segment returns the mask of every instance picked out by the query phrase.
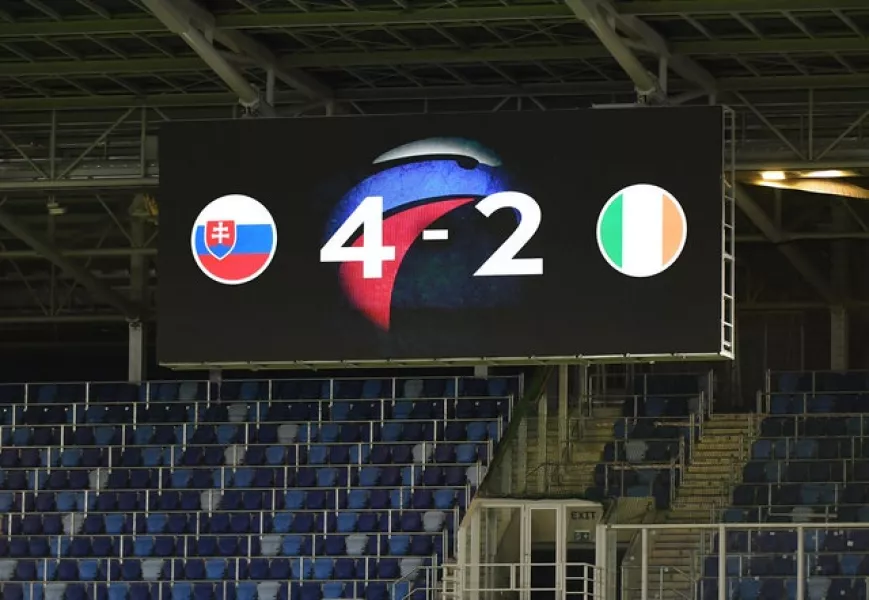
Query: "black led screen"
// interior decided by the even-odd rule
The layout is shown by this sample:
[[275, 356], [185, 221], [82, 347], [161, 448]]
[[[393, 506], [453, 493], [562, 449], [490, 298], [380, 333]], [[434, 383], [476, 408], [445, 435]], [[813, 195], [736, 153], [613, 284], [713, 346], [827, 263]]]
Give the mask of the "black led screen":
[[166, 124], [160, 137], [158, 355], [165, 364], [277, 363], [495, 358], [714, 355], [721, 352], [723, 112], [716, 107], [591, 110], [557, 112], [183, 122]]

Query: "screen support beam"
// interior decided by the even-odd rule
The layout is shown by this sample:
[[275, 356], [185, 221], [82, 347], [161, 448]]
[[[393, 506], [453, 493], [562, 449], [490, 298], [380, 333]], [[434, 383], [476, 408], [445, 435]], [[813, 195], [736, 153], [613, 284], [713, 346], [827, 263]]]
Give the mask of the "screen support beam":
[[239, 97], [243, 106], [264, 116], [276, 116], [274, 107], [263, 98], [261, 92], [247, 80], [240, 70], [212, 44], [216, 40], [234, 52], [247, 58], [255, 64], [307, 96], [330, 104], [334, 95], [329, 88], [304, 72], [280, 65], [277, 57], [264, 46], [243, 32], [235, 30], [225, 31], [217, 28], [215, 16], [189, 0], [142, 0], [146, 7], [171, 31], [179, 35]]
[[[654, 90], [661, 95], [661, 101], [666, 101], [666, 87], [659, 78], [648, 72], [634, 54], [632, 48], [640, 48], [654, 54], [662, 61], [663, 69], [671, 69], [685, 79], [695, 84], [705, 93], [710, 95], [714, 101], [719, 89], [719, 85], [715, 78], [704, 68], [691, 58], [672, 52], [666, 40], [655, 30], [636, 16], [621, 14], [609, 0], [567, 0], [567, 4], [578, 18], [587, 24], [635, 83], [639, 92], [645, 87], [652, 86], [650, 80], [654, 82]], [[626, 41], [618, 33], [620, 29], [630, 37]]]
[[566, 0], [567, 5], [579, 19], [585, 22], [634, 83], [638, 96], [646, 101], [660, 102], [667, 96], [657, 77], [650, 73], [637, 57], [604, 13], [600, 4], [594, 0]]
[[261, 94], [244, 76], [239, 70], [235, 67], [216, 49], [199, 28], [195, 27], [193, 18], [179, 7], [174, 0], [143, 0], [143, 4], [172, 32], [180, 36], [196, 53], [226, 84], [238, 97], [240, 102], [246, 109], [267, 116], [274, 116], [274, 109], [261, 99]]

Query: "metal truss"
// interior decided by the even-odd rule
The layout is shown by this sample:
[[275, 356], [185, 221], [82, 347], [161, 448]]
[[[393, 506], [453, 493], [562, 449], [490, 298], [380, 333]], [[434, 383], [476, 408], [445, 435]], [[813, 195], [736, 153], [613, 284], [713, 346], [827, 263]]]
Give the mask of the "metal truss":
[[862, 132], [869, 114], [869, 10], [866, 0], [588, 0], [512, 2], [415, 0], [412, 7], [404, 0], [211, 0], [207, 3], [190, 0], [93, 0], [59, 3], [23, 0], [0, 2], [0, 282], [0, 328], [123, 322], [152, 312], [158, 212], [156, 134], [161, 122], [178, 119], [238, 118], [253, 108], [261, 114], [291, 117], [342, 112], [356, 115], [452, 112], [561, 110], [617, 103], [726, 104], [734, 111], [733, 146], [740, 183], [738, 220], [742, 309], [782, 306], [779, 288], [757, 286], [756, 271], [779, 268], [783, 256], [793, 268], [785, 286], [800, 306], [862, 302], [844, 297], [824, 261], [833, 248], [869, 238], [869, 214], [861, 202], [748, 185], [758, 170], [869, 169], [869, 147]]

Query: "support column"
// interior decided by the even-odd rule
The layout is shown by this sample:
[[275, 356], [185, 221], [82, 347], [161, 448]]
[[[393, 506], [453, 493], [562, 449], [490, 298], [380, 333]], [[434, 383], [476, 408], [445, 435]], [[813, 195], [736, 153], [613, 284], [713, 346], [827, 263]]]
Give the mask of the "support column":
[[128, 326], [128, 381], [131, 383], [141, 383], [144, 377], [144, 325], [139, 321], [131, 321]]
[[[591, 390], [589, 390], [589, 375], [587, 363], [581, 363], [577, 369], [577, 392], [579, 404], [579, 414], [583, 417], [593, 417], [590, 404]], [[605, 394], [604, 390], [597, 390], [598, 393]]]
[[537, 481], [538, 493], [546, 490], [548, 486], [548, 475], [546, 465], [548, 454], [548, 441], [547, 437], [548, 427], [548, 396], [544, 393], [538, 401], [537, 438], [537, 464], [538, 483]]
[[517, 439], [514, 449], [516, 456], [516, 479], [512, 487], [516, 493], [526, 493], [528, 485], [528, 462], [527, 458], [528, 454], [527, 450], [528, 436], [528, 418], [523, 416], [519, 425]]
[[830, 313], [830, 369], [837, 371], [844, 371], [848, 369], [849, 338], [848, 331], [849, 325], [848, 312], [846, 308], [842, 306], [836, 306], [831, 308]]
[[[128, 355], [128, 380], [132, 383], [140, 383], [145, 377], [145, 326], [140, 320], [129, 322], [128, 338], [129, 342]], [[147, 278], [146, 257], [141, 252], [133, 252], [130, 256], [130, 294], [132, 301], [140, 306], [145, 306], [145, 292], [147, 285]], [[140, 218], [133, 216], [131, 220], [130, 235], [133, 248], [142, 248], [145, 244], [145, 222]], [[135, 198], [131, 206], [131, 213], [142, 203], [142, 198]]]
[[559, 365], [558, 370], [558, 439], [559, 447], [563, 453], [568, 446], [569, 438], [569, 422], [570, 414], [568, 398], [568, 365]]
[[[843, 371], [849, 369], [849, 317], [847, 308], [842, 304], [830, 306], [830, 369]], [[846, 240], [832, 241], [831, 256], [831, 273], [832, 285], [838, 297], [842, 299], [850, 298], [850, 242]], [[848, 231], [851, 217], [844, 203], [834, 204], [832, 212], [833, 227], [838, 232]]]

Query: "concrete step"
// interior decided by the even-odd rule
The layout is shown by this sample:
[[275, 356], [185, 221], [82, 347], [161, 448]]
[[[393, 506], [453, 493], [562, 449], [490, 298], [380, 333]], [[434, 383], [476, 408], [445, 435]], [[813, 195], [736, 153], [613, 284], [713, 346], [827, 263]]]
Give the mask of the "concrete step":
[[731, 486], [731, 482], [730, 478], [724, 477], [725, 478], [700, 477], [686, 482], [677, 489], [677, 495], [681, 493], [685, 493], [689, 490], [693, 493], [696, 491], [712, 489], [720, 491], [725, 491], [729, 490]]
[[[745, 415], [716, 415], [713, 419], [705, 422], [703, 439], [698, 441], [693, 448], [691, 461], [669, 511], [660, 517], [660, 521], [677, 524], [710, 523], [714, 516], [714, 510], [727, 502], [734, 482], [741, 474], [744, 462], [750, 455], [750, 422]], [[665, 530], [656, 532], [649, 560], [649, 566], [655, 573], [653, 582], [650, 572], [649, 598], [657, 600], [691, 600], [693, 588], [686, 580], [686, 573], [697, 572], [700, 567], [697, 556], [703, 530]], [[629, 590], [624, 600], [638, 600], [638, 595]], [[665, 588], [662, 596], [659, 587]]]

